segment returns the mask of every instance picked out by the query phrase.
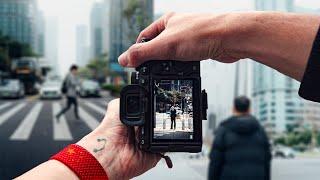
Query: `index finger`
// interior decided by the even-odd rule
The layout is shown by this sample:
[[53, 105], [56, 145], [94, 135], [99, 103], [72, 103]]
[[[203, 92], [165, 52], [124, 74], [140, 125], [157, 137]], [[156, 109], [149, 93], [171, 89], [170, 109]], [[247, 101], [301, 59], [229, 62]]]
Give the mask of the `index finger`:
[[164, 15], [155, 21], [142, 31], [139, 35], [136, 42], [137, 43], [141, 42], [142, 38], [152, 39], [159, 35], [165, 28], [166, 26], [166, 19], [171, 16], [172, 16], [173, 13], [169, 13], [165, 15]]

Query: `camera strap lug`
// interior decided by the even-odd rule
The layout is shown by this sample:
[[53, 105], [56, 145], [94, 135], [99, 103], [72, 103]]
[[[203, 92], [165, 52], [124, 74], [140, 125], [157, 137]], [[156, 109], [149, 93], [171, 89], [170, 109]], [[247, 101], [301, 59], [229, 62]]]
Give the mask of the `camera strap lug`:
[[202, 96], [201, 106], [202, 110], [201, 108], [202, 116], [202, 120], [207, 120], [207, 113], [208, 107], [207, 94], [205, 90], [202, 90], [201, 94]]

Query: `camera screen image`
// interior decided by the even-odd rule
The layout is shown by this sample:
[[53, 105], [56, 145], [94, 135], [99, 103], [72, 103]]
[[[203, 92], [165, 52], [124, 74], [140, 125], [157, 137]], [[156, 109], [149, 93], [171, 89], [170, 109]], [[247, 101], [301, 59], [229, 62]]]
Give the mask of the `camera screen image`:
[[155, 80], [154, 83], [154, 111], [155, 116], [154, 129], [154, 139], [181, 140], [193, 140], [193, 108], [192, 97], [193, 91], [193, 80]]

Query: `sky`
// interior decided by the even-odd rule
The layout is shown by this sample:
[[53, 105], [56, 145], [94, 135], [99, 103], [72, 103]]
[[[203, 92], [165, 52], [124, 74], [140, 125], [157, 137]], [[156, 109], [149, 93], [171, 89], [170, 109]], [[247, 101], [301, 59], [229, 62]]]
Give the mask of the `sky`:
[[[39, 7], [44, 13], [46, 17], [57, 17], [59, 24], [59, 56], [58, 54], [61, 72], [66, 72], [70, 65], [75, 62], [75, 29], [76, 25], [82, 24], [89, 25], [90, 11], [93, 3], [100, 0], [38, 0]], [[237, 10], [253, 10], [253, 0], [155, 0], [155, 14], [161, 14], [172, 11], [179, 12], [223, 12]], [[311, 8], [320, 7], [320, 0], [296, 0], [297, 5]]]

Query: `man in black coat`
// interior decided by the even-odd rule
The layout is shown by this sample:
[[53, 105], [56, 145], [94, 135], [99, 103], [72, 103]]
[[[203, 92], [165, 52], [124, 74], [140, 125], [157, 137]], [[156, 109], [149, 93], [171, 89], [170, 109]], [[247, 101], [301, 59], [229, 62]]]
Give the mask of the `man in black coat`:
[[176, 110], [174, 106], [174, 104], [170, 109], [171, 124], [171, 129], [173, 129], [173, 126], [175, 130], [176, 128]]
[[209, 175], [208, 179], [213, 180], [270, 180], [270, 169], [271, 155], [269, 142], [265, 132], [256, 119], [256, 118], [250, 115], [250, 100], [245, 97], [239, 97], [234, 100], [234, 109], [233, 116], [222, 122], [216, 133], [215, 138], [210, 155]]

